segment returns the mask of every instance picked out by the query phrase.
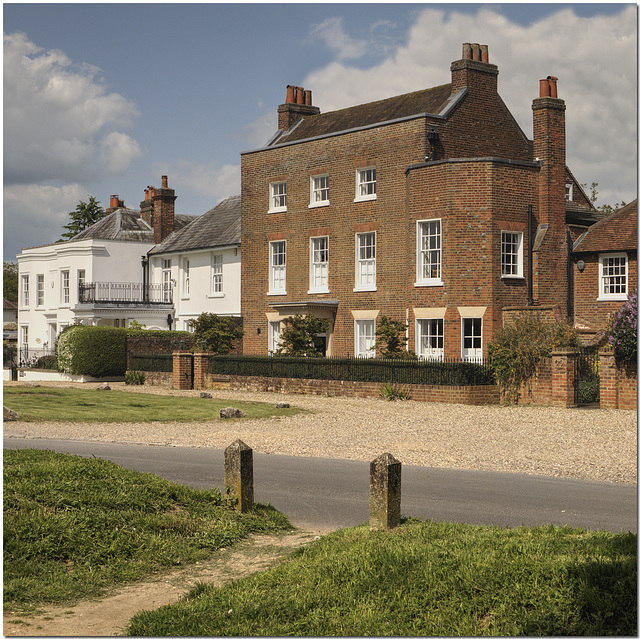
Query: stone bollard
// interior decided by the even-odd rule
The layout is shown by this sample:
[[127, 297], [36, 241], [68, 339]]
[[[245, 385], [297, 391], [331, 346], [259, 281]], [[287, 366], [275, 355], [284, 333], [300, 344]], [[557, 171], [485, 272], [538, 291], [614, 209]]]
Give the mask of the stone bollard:
[[387, 530], [400, 524], [401, 512], [401, 464], [390, 452], [381, 455], [370, 463], [370, 489], [369, 526], [371, 530]]
[[225, 469], [225, 488], [231, 496], [237, 498], [236, 511], [245, 512], [251, 508], [254, 502], [253, 479], [253, 462], [252, 449], [239, 439], [225, 449], [224, 471]]

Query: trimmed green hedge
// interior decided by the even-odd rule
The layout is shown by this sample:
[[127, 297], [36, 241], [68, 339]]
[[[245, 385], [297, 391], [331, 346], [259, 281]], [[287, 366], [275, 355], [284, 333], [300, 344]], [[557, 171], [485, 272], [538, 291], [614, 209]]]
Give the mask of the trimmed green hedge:
[[[143, 331], [136, 329], [72, 325], [63, 330], [57, 339], [56, 350], [58, 358], [58, 369], [69, 374], [82, 375], [87, 375], [98, 378], [103, 377], [124, 376], [126, 371], [126, 345], [128, 336], [168, 337], [175, 339], [177, 331]], [[191, 336], [189, 332], [184, 332], [184, 336]]]

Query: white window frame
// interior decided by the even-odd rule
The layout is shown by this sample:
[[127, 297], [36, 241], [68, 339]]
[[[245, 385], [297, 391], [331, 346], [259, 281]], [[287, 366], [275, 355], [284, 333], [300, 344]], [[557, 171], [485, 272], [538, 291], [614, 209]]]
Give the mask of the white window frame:
[[[416, 234], [417, 243], [416, 246], [416, 266], [417, 270], [416, 275], [416, 286], [442, 286], [442, 221], [440, 218], [417, 221]], [[427, 276], [424, 271], [431, 265], [431, 271]], [[428, 246], [423, 246], [425, 240], [428, 240]], [[435, 266], [435, 273], [432, 272]]]
[[565, 186], [565, 200], [568, 201], [573, 201], [573, 184], [571, 183], [566, 183]]
[[270, 355], [274, 355], [280, 345], [281, 333], [281, 320], [277, 320], [273, 321], [268, 321], [268, 351]]
[[329, 236], [310, 237], [310, 274], [309, 293], [323, 293], [329, 291], [328, 275], [329, 273]]
[[60, 271], [60, 299], [61, 305], [66, 306], [70, 305], [70, 271], [67, 269]]
[[523, 260], [523, 232], [502, 230], [501, 234], [501, 277], [504, 279], [524, 279]]
[[355, 357], [368, 358], [375, 358], [375, 343], [376, 319], [354, 319], [354, 334], [355, 338], [354, 349]]
[[21, 299], [23, 307], [29, 307], [30, 298], [29, 287], [29, 275], [27, 274], [21, 276]]
[[45, 274], [37, 274], [36, 277], [37, 284], [36, 289], [36, 307], [43, 307], [45, 304]]
[[212, 286], [211, 295], [214, 297], [220, 297], [224, 295], [224, 287], [223, 254], [219, 253], [220, 254], [212, 254], [212, 267], [211, 288]]
[[[478, 363], [482, 363], [483, 359], [482, 353], [483, 345], [483, 317], [461, 317], [461, 357], [464, 361], [468, 361]], [[472, 340], [469, 346], [467, 340]], [[478, 332], [478, 322], [479, 324], [479, 335]], [[471, 329], [469, 333], [468, 329]]]
[[182, 271], [183, 280], [182, 293], [182, 298], [187, 300], [190, 296], [190, 260], [186, 258], [183, 258]]
[[171, 299], [172, 281], [171, 277], [172, 261], [171, 259], [162, 259], [162, 281], [163, 301], [168, 303]]
[[[373, 231], [369, 232], [356, 233], [356, 251], [355, 258], [356, 266], [355, 283], [354, 291], [376, 291], [376, 285], [377, 233]], [[373, 257], [363, 257], [363, 250], [373, 247]], [[363, 244], [364, 237], [373, 237], [373, 244]]]
[[309, 208], [327, 206], [330, 204], [329, 197], [329, 174], [322, 174], [324, 175], [310, 176], [310, 201]]
[[356, 202], [376, 200], [377, 198], [377, 175], [376, 166], [369, 166], [362, 168], [356, 169], [356, 195], [354, 201]]
[[416, 353], [420, 359], [435, 361], [444, 361], [444, 318], [422, 318], [416, 320]]
[[[629, 279], [628, 258], [626, 253], [607, 253], [603, 254], [599, 254], [599, 293], [598, 301], [613, 301], [626, 300], [629, 288]], [[618, 291], [611, 292], [611, 289], [621, 289]]]
[[285, 212], [287, 209], [287, 181], [278, 181], [269, 183], [269, 206], [268, 213]]
[[278, 240], [269, 242], [269, 295], [286, 295], [286, 255], [287, 251], [286, 240]]
[[77, 283], [78, 287], [77, 291], [78, 297], [78, 301], [80, 301], [80, 287], [86, 283], [86, 269], [78, 269], [77, 272]]
[[19, 328], [21, 329], [20, 334], [20, 348], [27, 349], [29, 345], [29, 325], [23, 325]]

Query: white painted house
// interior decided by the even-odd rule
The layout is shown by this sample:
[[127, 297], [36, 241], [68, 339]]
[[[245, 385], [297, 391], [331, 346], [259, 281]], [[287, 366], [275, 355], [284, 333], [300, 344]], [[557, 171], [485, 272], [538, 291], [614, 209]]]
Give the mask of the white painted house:
[[175, 330], [190, 330], [189, 321], [196, 318], [204, 311], [218, 315], [239, 317], [241, 310], [241, 269], [240, 242], [241, 196], [231, 196], [181, 230], [174, 233], [148, 252], [150, 281], [157, 285], [172, 286], [175, 311]]
[[168, 187], [167, 177], [163, 175], [161, 188], [148, 187], [139, 210], [127, 209], [117, 195], [112, 197], [106, 216], [68, 241], [24, 249], [18, 257], [19, 273], [18, 340], [22, 361], [51, 351], [59, 331], [71, 324], [125, 327], [134, 320], [151, 330], [190, 330], [188, 322], [204, 312], [240, 317], [240, 196], [230, 197], [200, 217], [174, 214], [175, 191]]
[[19, 256], [18, 345], [24, 359], [53, 348], [57, 334], [68, 325], [76, 323], [98, 326], [125, 326], [134, 319], [150, 328], [169, 329], [168, 316], [173, 323], [174, 312], [172, 290], [151, 284], [144, 279], [143, 259], [147, 252], [174, 230], [179, 230], [197, 218], [174, 214], [175, 192], [168, 187], [165, 175], [160, 188], [149, 187], [140, 211], [126, 208], [118, 196], [113, 196], [105, 217], [68, 241], [24, 249]]

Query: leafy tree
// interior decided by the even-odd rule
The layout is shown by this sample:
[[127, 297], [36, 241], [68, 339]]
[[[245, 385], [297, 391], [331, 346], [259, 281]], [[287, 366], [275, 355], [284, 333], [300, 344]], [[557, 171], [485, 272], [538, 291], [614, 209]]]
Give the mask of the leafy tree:
[[399, 358], [416, 357], [415, 353], [406, 350], [407, 339], [406, 332], [406, 324], [401, 321], [391, 319], [386, 316], [381, 316], [377, 326], [375, 348], [381, 358]]
[[62, 234], [60, 241], [71, 239], [79, 233], [104, 217], [106, 213], [94, 196], [89, 196], [89, 202], [80, 201], [75, 210], [69, 213], [71, 222], [63, 227], [68, 231]]
[[225, 354], [231, 352], [235, 347], [235, 341], [239, 339], [243, 336], [244, 332], [232, 317], [223, 317], [212, 313], [204, 312], [197, 318], [189, 321], [190, 326], [194, 328], [194, 334], [196, 342], [199, 346], [203, 344], [205, 349], [214, 353], [221, 354]]
[[3, 297], [8, 300], [17, 303], [18, 301], [18, 264], [10, 262], [3, 262]]
[[624, 305], [615, 315], [607, 331], [608, 342], [614, 348], [615, 356], [618, 361], [629, 362], [637, 361], [637, 290], [629, 294], [627, 300]]
[[303, 315], [296, 314], [292, 317], [289, 317], [283, 320], [284, 326], [281, 332], [279, 349], [275, 353], [279, 355], [304, 356], [322, 356], [322, 351], [316, 339], [317, 335], [325, 332], [328, 328], [329, 324], [328, 320], [319, 318], [310, 314]]
[[[622, 207], [626, 206], [626, 202], [622, 201], [619, 203], [617, 202], [613, 205], [605, 204], [600, 207], [602, 211], [608, 215], [612, 213]], [[595, 203], [598, 198], [598, 193], [597, 188], [599, 183], [593, 181], [589, 187], [590, 193], [589, 199], [591, 203]], [[580, 186], [585, 190], [587, 189], [587, 185], [588, 184], [584, 183]]]
[[549, 356], [554, 348], [565, 347], [575, 347], [579, 345], [579, 338], [574, 328], [568, 324], [559, 323], [553, 324], [543, 322], [538, 315], [525, 314], [508, 323], [499, 330], [488, 346], [489, 358], [507, 401], [513, 403], [517, 403], [521, 386], [534, 376], [538, 364], [541, 359]]

